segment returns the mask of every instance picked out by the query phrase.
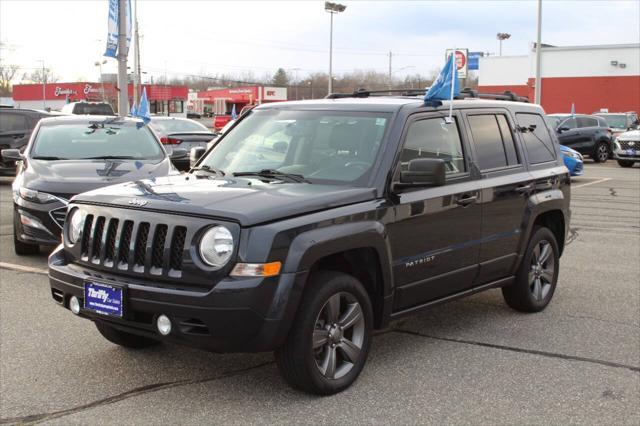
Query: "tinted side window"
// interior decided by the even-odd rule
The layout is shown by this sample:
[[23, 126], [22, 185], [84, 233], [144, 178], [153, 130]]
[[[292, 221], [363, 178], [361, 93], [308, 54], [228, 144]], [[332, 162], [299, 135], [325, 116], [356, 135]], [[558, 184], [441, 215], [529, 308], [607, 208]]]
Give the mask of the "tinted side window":
[[530, 163], [534, 164], [552, 161], [555, 159], [555, 147], [542, 117], [538, 114], [524, 113], [517, 113], [516, 117], [528, 155]]
[[401, 155], [402, 166], [404, 167], [408, 161], [418, 158], [436, 158], [445, 160], [447, 174], [463, 172], [466, 170], [457, 120], [450, 124], [446, 124], [444, 118], [434, 118], [416, 121], [410, 124]]
[[566, 127], [570, 129], [574, 129], [578, 127], [577, 124], [576, 119], [574, 118], [569, 118], [560, 124], [560, 127]]
[[30, 127], [27, 118], [23, 115], [10, 112], [0, 112], [0, 131], [4, 132], [11, 131], [15, 131], [28, 130]]
[[595, 119], [588, 117], [579, 117], [576, 119], [579, 128], [592, 127], [598, 127], [598, 121]]
[[469, 121], [476, 150], [477, 162], [480, 169], [485, 170], [499, 168], [508, 166], [507, 159], [498, 122], [495, 115], [474, 115], [469, 117]]
[[503, 115], [497, 115], [496, 117], [499, 125], [507, 158], [508, 165], [515, 165], [520, 164], [515, 146], [515, 144], [512, 131], [505, 116]]

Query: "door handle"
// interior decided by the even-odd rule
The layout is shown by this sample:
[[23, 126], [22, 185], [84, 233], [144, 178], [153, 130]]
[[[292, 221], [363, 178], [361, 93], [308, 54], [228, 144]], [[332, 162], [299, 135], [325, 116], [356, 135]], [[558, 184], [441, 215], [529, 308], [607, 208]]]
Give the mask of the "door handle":
[[459, 206], [465, 207], [469, 206], [471, 204], [476, 202], [478, 197], [476, 196], [464, 196], [456, 200], [456, 204], [461, 205]]
[[533, 189], [533, 184], [529, 184], [527, 185], [523, 185], [516, 188], [516, 190], [517, 192], [522, 194], [531, 192]]

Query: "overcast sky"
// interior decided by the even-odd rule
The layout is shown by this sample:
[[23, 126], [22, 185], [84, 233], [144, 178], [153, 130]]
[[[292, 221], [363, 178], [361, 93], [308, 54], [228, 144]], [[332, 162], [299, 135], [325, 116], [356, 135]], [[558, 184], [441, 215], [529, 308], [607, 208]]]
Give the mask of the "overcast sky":
[[[138, 0], [140, 33], [144, 36], [141, 43], [141, 60], [143, 71], [159, 76], [166, 72], [171, 77], [186, 73], [191, 74], [239, 73], [250, 69], [258, 76], [273, 72], [278, 68], [299, 68], [298, 78], [310, 72], [328, 70], [329, 18], [321, 1], [291, 1], [287, 2]], [[388, 52], [392, 50], [394, 75], [419, 72], [427, 74], [444, 63], [444, 50], [453, 46], [498, 54], [497, 32], [508, 32], [513, 36], [503, 44], [503, 55], [526, 54], [529, 45], [536, 37], [536, 0], [518, 1], [343, 1], [348, 9], [334, 18], [334, 71], [340, 73], [356, 70], [388, 71]], [[107, 31], [107, 0], [61, 1], [0, 0], [0, 61], [5, 64], [18, 64], [27, 72], [40, 65], [41, 59], [64, 81], [85, 80], [96, 81], [100, 75], [94, 61], [102, 59]], [[543, 42], [555, 45], [638, 43], [640, 39], [640, 0], [581, 1], [543, 0]], [[116, 61], [110, 58], [104, 72], [116, 72]]]

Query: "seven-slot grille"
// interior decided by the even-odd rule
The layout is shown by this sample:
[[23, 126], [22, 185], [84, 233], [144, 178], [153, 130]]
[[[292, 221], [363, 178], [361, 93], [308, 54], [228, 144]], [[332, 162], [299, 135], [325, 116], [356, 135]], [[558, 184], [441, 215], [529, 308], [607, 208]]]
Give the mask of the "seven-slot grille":
[[156, 275], [179, 275], [182, 269], [182, 260], [187, 231], [186, 227], [151, 223], [147, 221], [137, 222], [99, 215], [88, 214], [85, 219], [82, 235], [80, 241], [81, 261], [109, 268], [140, 273], [148, 273]]
[[623, 149], [636, 149], [634, 150], [640, 151], [640, 141], [622, 141], [618, 140], [619, 146]]

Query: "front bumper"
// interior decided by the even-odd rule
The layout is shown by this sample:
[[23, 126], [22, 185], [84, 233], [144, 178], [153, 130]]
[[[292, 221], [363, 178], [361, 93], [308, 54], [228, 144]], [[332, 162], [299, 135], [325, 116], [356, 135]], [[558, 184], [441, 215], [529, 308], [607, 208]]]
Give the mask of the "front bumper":
[[[96, 281], [124, 287], [124, 314], [122, 318], [106, 316], [81, 308], [79, 316], [95, 321], [102, 321], [122, 331], [159, 340], [172, 342], [215, 352], [252, 352], [271, 351], [281, 346], [293, 321], [307, 276], [306, 272], [283, 274], [277, 277], [239, 279], [225, 278], [206, 291], [177, 289], [165, 284], [137, 281], [119, 276], [90, 270], [85, 267], [67, 262], [62, 245], [51, 254], [49, 261], [49, 276], [52, 296], [55, 301], [68, 309], [70, 296], [76, 296], [83, 307], [84, 283], [88, 281]], [[156, 329], [155, 322], [160, 314], [168, 315], [173, 325], [171, 333], [167, 336], [161, 336]]]
[[617, 160], [640, 161], [640, 143], [637, 150], [634, 149], [632, 150], [618, 148], [614, 149], [614, 158]]
[[66, 211], [66, 205], [61, 202], [55, 202], [44, 204], [35, 203], [18, 198], [14, 200], [14, 226], [16, 238], [20, 241], [25, 243], [54, 246], [60, 244], [61, 240], [62, 225]]

